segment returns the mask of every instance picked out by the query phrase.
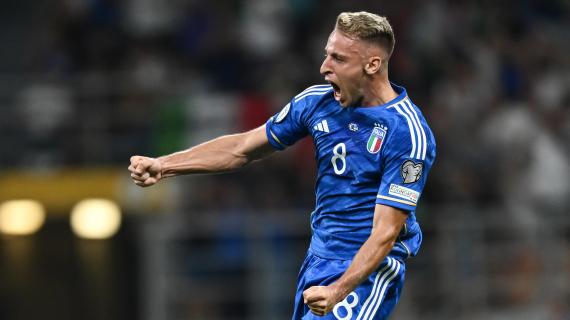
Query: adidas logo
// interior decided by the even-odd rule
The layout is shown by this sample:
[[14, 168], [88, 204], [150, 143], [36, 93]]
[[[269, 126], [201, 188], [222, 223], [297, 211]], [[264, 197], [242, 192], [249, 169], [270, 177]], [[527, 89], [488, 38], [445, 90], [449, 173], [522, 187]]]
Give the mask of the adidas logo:
[[314, 130], [325, 132], [330, 132], [329, 129], [328, 125], [327, 120], [323, 120], [314, 126]]

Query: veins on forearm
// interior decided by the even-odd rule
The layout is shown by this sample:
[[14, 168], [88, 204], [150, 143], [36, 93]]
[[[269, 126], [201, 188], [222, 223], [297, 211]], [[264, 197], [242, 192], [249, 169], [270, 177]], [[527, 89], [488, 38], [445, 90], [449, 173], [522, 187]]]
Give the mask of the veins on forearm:
[[181, 174], [206, 173], [218, 173], [230, 171], [237, 169], [246, 165], [249, 161], [246, 155], [238, 151], [240, 147], [239, 142], [235, 141], [236, 135], [224, 136], [196, 146], [192, 148], [163, 157], [161, 157], [163, 168], [163, 175], [166, 177]]
[[373, 234], [363, 245], [357, 253], [348, 269], [338, 281], [334, 284], [339, 287], [344, 297], [361, 283], [379, 266], [381, 262], [388, 254], [392, 248], [395, 242], [395, 238], [391, 236], [389, 237], [378, 235], [375, 237]]

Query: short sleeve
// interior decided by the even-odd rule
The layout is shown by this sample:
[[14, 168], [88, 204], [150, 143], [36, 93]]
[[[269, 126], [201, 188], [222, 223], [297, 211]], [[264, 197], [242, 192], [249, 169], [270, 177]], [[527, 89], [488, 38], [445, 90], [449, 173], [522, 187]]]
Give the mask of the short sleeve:
[[312, 112], [322, 96], [331, 91], [331, 85], [326, 85], [316, 85], [308, 88], [294, 97], [280, 112], [269, 119], [266, 123], [266, 134], [271, 145], [278, 150], [282, 150], [292, 145], [299, 140], [309, 134], [307, 123], [309, 116]]
[[282, 150], [290, 146], [308, 134], [306, 127], [302, 118], [303, 110], [303, 103], [296, 103], [292, 99], [280, 112], [269, 119], [266, 124], [266, 134], [271, 145], [278, 150]]
[[432, 134], [428, 127], [420, 124], [412, 122], [408, 123], [404, 121], [403, 123], [399, 123], [397, 127], [387, 139], [384, 151], [383, 164], [383, 173], [379, 190], [377, 196], [376, 203], [390, 206], [407, 211], [415, 211], [419, 200], [427, 179], [428, 174], [435, 158], [435, 142]]

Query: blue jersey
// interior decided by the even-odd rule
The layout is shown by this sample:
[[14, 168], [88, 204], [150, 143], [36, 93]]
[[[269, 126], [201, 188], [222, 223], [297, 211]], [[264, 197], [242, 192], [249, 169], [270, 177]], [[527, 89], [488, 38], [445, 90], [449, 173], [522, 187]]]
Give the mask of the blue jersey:
[[404, 88], [393, 85], [399, 96], [387, 104], [370, 107], [343, 107], [334, 99], [331, 85], [317, 85], [307, 89], [296, 96], [276, 115], [266, 122], [266, 132], [270, 144], [277, 149], [282, 150], [309, 134], [313, 138], [318, 171], [316, 179], [316, 206], [311, 215], [312, 237], [310, 251], [323, 258], [350, 260], [371, 234], [375, 204], [382, 204], [405, 210], [409, 215], [392, 253], [405, 257], [417, 254], [421, 241], [421, 231], [415, 217], [415, 211], [435, 156], [435, 139], [420, 110], [412, 103]]

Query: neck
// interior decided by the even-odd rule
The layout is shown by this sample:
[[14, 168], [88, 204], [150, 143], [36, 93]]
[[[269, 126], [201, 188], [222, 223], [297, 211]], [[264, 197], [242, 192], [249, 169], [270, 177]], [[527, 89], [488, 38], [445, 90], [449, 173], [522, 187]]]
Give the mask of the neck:
[[375, 106], [381, 105], [389, 102], [396, 98], [398, 94], [392, 87], [387, 77], [387, 76], [371, 82], [369, 87], [365, 89], [362, 102], [362, 106], [366, 107]]

